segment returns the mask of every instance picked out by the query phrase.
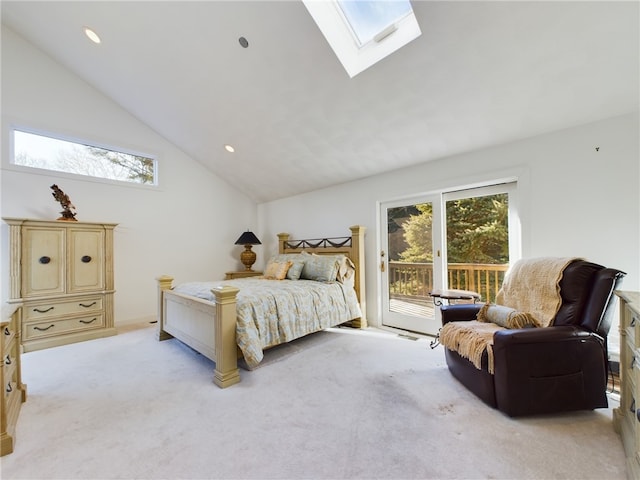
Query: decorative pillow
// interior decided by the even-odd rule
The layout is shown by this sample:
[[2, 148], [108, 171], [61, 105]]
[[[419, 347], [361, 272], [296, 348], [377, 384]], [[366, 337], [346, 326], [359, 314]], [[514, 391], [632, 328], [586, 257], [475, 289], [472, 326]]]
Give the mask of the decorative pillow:
[[501, 305], [497, 305], [486, 303], [480, 310], [477, 315], [478, 322], [492, 323], [508, 329], [514, 329], [530, 327], [541, 327], [541, 325], [535, 317], [529, 313], [516, 311], [515, 309]]
[[299, 280], [304, 266], [304, 261], [292, 261], [292, 264], [287, 273], [286, 278], [292, 280]]
[[304, 264], [304, 259], [308, 257], [309, 255], [303, 252], [304, 253], [280, 254], [276, 254], [270, 259], [268, 263], [275, 262], [283, 262], [290, 261], [292, 264], [288, 271], [287, 270], [286, 278], [290, 280], [299, 280]]
[[267, 266], [264, 273], [264, 278], [268, 279], [281, 280], [285, 279], [288, 271], [292, 264], [291, 260], [284, 262], [270, 262]]
[[337, 274], [339, 267], [339, 263], [335, 256], [307, 255], [305, 259], [304, 266], [301, 274], [301, 278], [316, 281], [330, 283], [336, 281]]
[[321, 256], [324, 258], [331, 258], [335, 259], [338, 263], [338, 268], [336, 276], [336, 280], [340, 283], [344, 284], [348, 282], [353, 280], [355, 273], [355, 266], [351, 260], [345, 255], [320, 255], [315, 253], [311, 255], [317, 256]]

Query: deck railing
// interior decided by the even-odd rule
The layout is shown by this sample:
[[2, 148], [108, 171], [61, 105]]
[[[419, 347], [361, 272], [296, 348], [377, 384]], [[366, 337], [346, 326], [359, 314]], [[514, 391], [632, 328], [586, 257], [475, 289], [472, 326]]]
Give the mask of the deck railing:
[[[485, 264], [463, 263], [450, 263], [447, 268], [448, 288], [453, 289], [471, 290], [480, 294], [482, 301], [495, 301], [495, 297], [502, 283], [508, 264]], [[390, 261], [389, 266], [389, 276], [390, 294], [409, 296], [428, 296], [429, 292], [434, 289], [433, 282], [433, 263], [414, 263], [396, 262]]]

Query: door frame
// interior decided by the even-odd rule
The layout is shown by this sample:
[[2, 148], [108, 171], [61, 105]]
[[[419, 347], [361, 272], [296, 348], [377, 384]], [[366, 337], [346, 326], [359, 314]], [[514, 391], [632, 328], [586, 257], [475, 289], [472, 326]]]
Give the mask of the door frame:
[[[386, 209], [410, 204], [425, 203], [424, 199], [439, 197], [439, 215], [435, 215], [436, 208], [434, 204], [434, 233], [436, 221], [440, 225], [439, 235], [433, 234], [433, 252], [440, 251], [440, 256], [434, 255], [434, 288], [444, 288], [446, 281], [445, 269], [446, 263], [446, 223], [444, 225], [446, 201], [470, 196], [464, 194], [475, 191], [482, 192], [479, 196], [497, 193], [509, 193], [509, 210], [508, 214], [509, 230], [509, 263], [512, 264], [522, 257], [523, 241], [521, 216], [526, 215], [522, 200], [519, 196], [520, 183], [523, 179], [521, 174], [485, 182], [447, 188], [435, 191], [429, 191], [390, 200], [377, 201], [377, 222], [375, 262], [376, 268], [377, 298], [377, 324], [384, 328], [402, 328], [384, 325], [383, 316], [385, 304], [384, 298], [388, 293], [388, 276], [384, 281], [380, 269], [380, 254], [384, 245], [386, 253], [387, 242]], [[438, 308], [435, 315], [438, 323], [441, 327], [441, 316]]]
[[[443, 197], [440, 191], [435, 193], [418, 195], [386, 202], [378, 202], [378, 217], [379, 225], [378, 234], [377, 267], [379, 291], [379, 321], [381, 326], [400, 329], [428, 335], [436, 335], [441, 325], [440, 310], [434, 309], [434, 317], [418, 317], [391, 311], [388, 280], [389, 264], [388, 231], [388, 210], [397, 207], [427, 203], [431, 203], [433, 212], [432, 227], [432, 249], [434, 253], [433, 266], [433, 283], [436, 288], [443, 283], [442, 272], [443, 225], [441, 225], [443, 208]], [[385, 251], [385, 256], [381, 257], [381, 251]], [[381, 270], [384, 262], [384, 271]]]

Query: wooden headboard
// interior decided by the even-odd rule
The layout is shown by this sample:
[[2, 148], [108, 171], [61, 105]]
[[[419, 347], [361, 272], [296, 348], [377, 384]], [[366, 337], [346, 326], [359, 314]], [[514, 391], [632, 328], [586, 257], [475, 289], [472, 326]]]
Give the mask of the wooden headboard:
[[279, 253], [283, 254], [290, 253], [298, 253], [303, 252], [330, 255], [344, 254], [352, 261], [355, 267], [355, 273], [354, 286], [360, 305], [362, 312], [362, 318], [352, 322], [353, 327], [364, 328], [367, 326], [366, 313], [365, 271], [364, 252], [364, 238], [366, 227], [362, 226], [350, 226], [351, 236], [346, 237], [313, 239], [295, 240], [289, 239], [290, 235], [286, 233], [282, 233], [278, 234], [279, 244]]

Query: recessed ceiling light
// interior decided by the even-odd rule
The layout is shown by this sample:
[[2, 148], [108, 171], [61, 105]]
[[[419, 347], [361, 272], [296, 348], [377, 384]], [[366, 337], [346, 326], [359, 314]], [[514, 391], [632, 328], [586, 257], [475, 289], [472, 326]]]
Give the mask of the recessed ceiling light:
[[232, 146], [228, 144], [224, 145], [225, 150], [231, 153], [235, 152], [235, 148]]
[[95, 31], [88, 27], [84, 27], [84, 32], [87, 37], [93, 42], [97, 44], [101, 44], [101, 40], [100, 38]]

